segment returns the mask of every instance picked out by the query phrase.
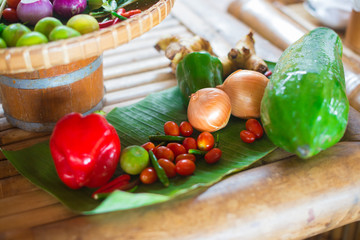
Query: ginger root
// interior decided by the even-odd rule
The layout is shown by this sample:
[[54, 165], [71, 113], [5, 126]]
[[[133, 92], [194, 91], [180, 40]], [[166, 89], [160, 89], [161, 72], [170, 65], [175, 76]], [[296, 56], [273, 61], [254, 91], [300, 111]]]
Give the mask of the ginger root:
[[167, 58], [171, 60], [171, 64], [170, 65], [174, 73], [178, 63], [188, 54], [192, 52], [206, 51], [215, 56], [215, 55], [209, 42], [199, 36], [195, 36], [190, 38], [181, 38], [177, 36], [168, 36], [159, 40], [155, 47], [159, 51], [163, 50]]
[[254, 40], [252, 30], [246, 36], [237, 43], [235, 48], [232, 48], [228, 54], [227, 59], [223, 58], [221, 59], [223, 64], [224, 72], [225, 77], [235, 70], [240, 69], [245, 69], [257, 71], [261, 73], [265, 73], [268, 69], [267, 64], [258, 56], [256, 54], [254, 46], [255, 41]]
[[[252, 30], [247, 35], [238, 42], [235, 47], [231, 49], [227, 56], [223, 56], [219, 58], [223, 65], [223, 76], [226, 77], [236, 70], [241, 69], [253, 70], [264, 74], [268, 69], [267, 64], [261, 58], [256, 55], [254, 45], [255, 41], [254, 40]], [[195, 36], [191, 38], [183, 38], [176, 36], [168, 36], [159, 40], [155, 47], [158, 51], [164, 51], [167, 58], [171, 60], [171, 67], [174, 73], [175, 72], [177, 64], [188, 54], [192, 52], [206, 51], [215, 56], [215, 55], [209, 42], [199, 36]]]

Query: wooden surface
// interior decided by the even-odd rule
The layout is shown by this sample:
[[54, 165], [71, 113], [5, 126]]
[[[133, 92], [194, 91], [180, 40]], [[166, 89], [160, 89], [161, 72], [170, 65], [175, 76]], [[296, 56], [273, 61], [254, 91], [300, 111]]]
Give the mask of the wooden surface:
[[[79, 216], [71, 212], [50, 195], [30, 183], [20, 175], [4, 157], [0, 154], [0, 239], [304, 239], [356, 221], [360, 219], [360, 171], [358, 161], [360, 153], [360, 113], [351, 108], [349, 124], [342, 142], [310, 160], [301, 160], [282, 150], [275, 151], [260, 161], [263, 165], [231, 176], [210, 188], [197, 191], [168, 203], [132, 210], [89, 216]], [[153, 47], [157, 40], [165, 34], [177, 34], [188, 36], [196, 33], [210, 40], [219, 55], [225, 54], [229, 46], [234, 46], [237, 40], [249, 32], [249, 27], [225, 12], [230, 1], [186, 0], [177, 0], [170, 16], [158, 26], [141, 37], [113, 50], [104, 52], [105, 108], [106, 113], [117, 106], [124, 106], [137, 102], [150, 93], [176, 86], [176, 81], [169, 67], [169, 61]], [[48, 133], [30, 133], [11, 127], [0, 112], [0, 146], [7, 149], [17, 149], [48, 139]], [[267, 59], [276, 60], [282, 51], [255, 33], [256, 49], [259, 55]], [[355, 225], [349, 225], [347, 232], [353, 236], [359, 236]]]

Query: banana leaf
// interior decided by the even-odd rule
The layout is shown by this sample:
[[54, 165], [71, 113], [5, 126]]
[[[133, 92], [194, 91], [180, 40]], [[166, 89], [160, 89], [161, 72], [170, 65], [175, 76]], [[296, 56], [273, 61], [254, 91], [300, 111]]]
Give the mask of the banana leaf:
[[[17, 151], [10, 151], [2, 150], [3, 153], [19, 172], [34, 184], [48, 192], [73, 211], [82, 214], [93, 214], [137, 208], [167, 201], [186, 194], [196, 189], [208, 187], [214, 184], [230, 174], [247, 168], [276, 148], [266, 136], [250, 144], [243, 143], [239, 136], [240, 131], [245, 129], [245, 120], [231, 117], [227, 127], [217, 132], [220, 137], [220, 148], [223, 152], [222, 158], [217, 164], [209, 165], [200, 160], [196, 162], [196, 170], [193, 175], [186, 177], [179, 176], [171, 179], [169, 187], [164, 187], [159, 182], [149, 185], [141, 185], [133, 192], [115, 191], [102, 201], [92, 199], [91, 195], [96, 189], [83, 188], [78, 190], [73, 190], [65, 186], [58, 177], [50, 153], [49, 142], [45, 142]], [[161, 92], [152, 94], [143, 100], [133, 105], [114, 109], [107, 115], [107, 119], [116, 129], [121, 140], [122, 148], [132, 145], [140, 145], [148, 141], [148, 136], [163, 132], [163, 124], [167, 121], [173, 120], [179, 123], [187, 118], [185, 106], [178, 88], [176, 87]], [[116, 174], [121, 174], [118, 170]]]
[[[91, 195], [94, 189], [85, 188], [74, 190], [67, 188], [58, 177], [51, 156], [48, 142], [41, 143], [28, 148], [17, 151], [8, 151], [2, 150], [7, 159], [15, 166], [18, 171], [36, 185], [54, 196], [67, 207], [76, 212], [84, 214], [91, 214], [135, 208], [167, 201], [200, 187], [209, 187], [231, 173], [243, 170], [276, 148], [265, 136], [252, 144], [243, 143], [240, 139], [239, 132], [245, 128], [245, 121], [237, 118], [232, 117], [227, 127], [217, 132], [220, 137], [220, 147], [223, 152], [222, 158], [217, 164], [209, 165], [201, 161], [197, 161], [197, 168], [193, 176], [185, 177], [178, 177], [171, 179], [169, 187], [164, 187], [159, 183], [148, 185], [141, 185], [132, 193], [120, 191], [116, 191], [102, 201], [92, 200]], [[170, 120], [178, 122], [186, 120], [186, 110], [183, 104], [180, 91], [176, 87], [162, 92], [153, 94], [136, 104], [126, 107], [113, 109], [107, 116], [108, 121], [117, 129], [123, 148], [130, 145], [139, 145], [148, 141], [148, 136], [158, 132], [163, 133], [163, 123]]]

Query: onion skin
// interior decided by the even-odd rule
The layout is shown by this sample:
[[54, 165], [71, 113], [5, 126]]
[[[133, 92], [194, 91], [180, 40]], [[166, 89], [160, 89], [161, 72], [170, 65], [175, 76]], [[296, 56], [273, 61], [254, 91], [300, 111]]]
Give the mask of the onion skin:
[[204, 132], [213, 132], [224, 128], [227, 124], [231, 115], [231, 104], [230, 99], [225, 92], [219, 89], [215, 88], [203, 88], [191, 95], [190, 100], [187, 111], [188, 120], [193, 127], [199, 131]]
[[55, 12], [62, 17], [67, 18], [69, 18], [75, 15], [82, 13], [85, 9], [87, 5], [87, 1], [85, 0], [54, 0], [53, 3]]
[[269, 80], [266, 76], [258, 72], [250, 70], [238, 70], [233, 73], [227, 77], [223, 84], [216, 87], [227, 93], [231, 101], [232, 111], [232, 115], [237, 117], [246, 119], [251, 118], [260, 118], [260, 107], [264, 92]]
[[37, 22], [41, 19], [47, 17], [51, 17], [53, 12], [53, 7], [50, 1], [49, 0], [27, 1], [22, 0], [19, 3], [16, 10], [18, 18], [19, 18], [21, 22], [30, 24], [31, 25], [36, 25]]

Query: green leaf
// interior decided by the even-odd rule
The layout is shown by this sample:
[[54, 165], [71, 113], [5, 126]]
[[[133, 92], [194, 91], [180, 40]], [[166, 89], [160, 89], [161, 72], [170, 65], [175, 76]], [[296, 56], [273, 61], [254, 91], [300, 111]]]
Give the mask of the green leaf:
[[[194, 175], [186, 177], [180, 176], [170, 179], [170, 187], [165, 187], [159, 182], [149, 185], [141, 185], [132, 193], [120, 191], [115, 191], [102, 201], [92, 200], [91, 195], [95, 189], [84, 188], [77, 190], [70, 189], [63, 184], [58, 177], [51, 156], [48, 141], [19, 151], [2, 151], [8, 160], [16, 167], [18, 171], [36, 185], [58, 198], [62, 203], [74, 211], [84, 214], [91, 214], [130, 209], [167, 201], [190, 192], [201, 187], [211, 186], [229, 174], [245, 169], [276, 148], [265, 136], [252, 144], [243, 143], [240, 139], [239, 134], [241, 130], [245, 129], [245, 121], [232, 116], [227, 127], [217, 132], [221, 138], [219, 146], [223, 153], [222, 159], [214, 165], [208, 165], [201, 159], [197, 161]], [[163, 125], [166, 121], [173, 120], [179, 123], [187, 118], [186, 112], [179, 89], [176, 87], [159, 93], [152, 94], [145, 99], [133, 105], [121, 108], [116, 108], [107, 115], [107, 120], [117, 129], [121, 142], [122, 148], [132, 145], [140, 145], [148, 141], [148, 136], [163, 131]]]

